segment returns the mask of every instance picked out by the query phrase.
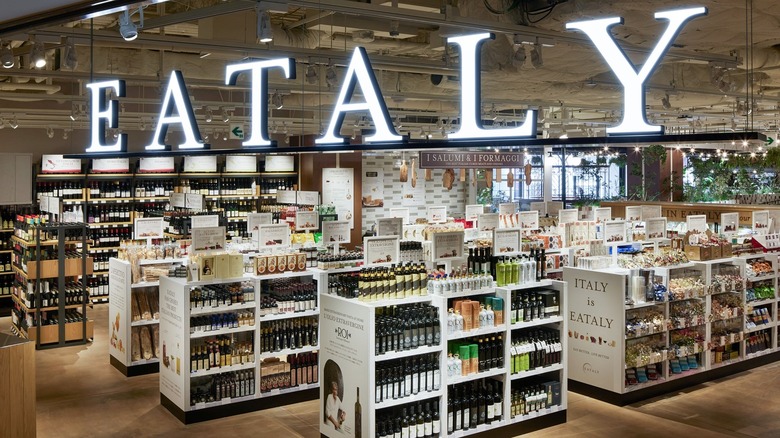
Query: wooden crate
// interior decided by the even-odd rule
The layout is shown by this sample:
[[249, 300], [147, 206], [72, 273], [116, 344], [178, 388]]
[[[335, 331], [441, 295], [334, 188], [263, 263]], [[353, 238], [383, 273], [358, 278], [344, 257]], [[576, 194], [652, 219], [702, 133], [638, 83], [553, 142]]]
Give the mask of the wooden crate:
[[[33, 261], [27, 262], [27, 275], [29, 279], [48, 278], [55, 278], [59, 276], [58, 264], [58, 260], [45, 260], [39, 262]], [[65, 259], [65, 276], [71, 276], [82, 275], [82, 258]], [[87, 275], [91, 275], [93, 271], [93, 258], [88, 256], [86, 263]]]
[[[48, 325], [41, 327], [41, 345], [59, 342], [59, 325]], [[73, 341], [82, 339], [82, 322], [78, 322], [76, 323], [69, 323], [65, 324], [65, 341]], [[88, 320], [87, 325], [87, 338], [90, 339], [94, 336], [94, 320]], [[31, 327], [28, 331], [29, 340], [36, 341], [37, 339], [37, 328]]]

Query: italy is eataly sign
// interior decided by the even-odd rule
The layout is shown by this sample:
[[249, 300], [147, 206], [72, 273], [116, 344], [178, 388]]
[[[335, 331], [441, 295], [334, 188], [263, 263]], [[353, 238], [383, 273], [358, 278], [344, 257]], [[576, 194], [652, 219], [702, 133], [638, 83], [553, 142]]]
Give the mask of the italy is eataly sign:
[[[566, 28], [584, 32], [591, 40], [624, 88], [622, 119], [618, 125], [606, 128], [608, 135], [662, 134], [664, 127], [647, 123], [645, 111], [645, 83], [684, 25], [693, 18], [708, 13], [704, 6], [670, 11], [657, 12], [654, 18], [668, 21], [668, 25], [641, 68], [637, 69], [625, 55], [610, 34], [611, 27], [622, 23], [622, 18], [616, 17], [567, 23]], [[368, 112], [375, 126], [375, 133], [363, 139], [367, 143], [389, 143], [406, 141], [395, 130], [365, 49], [359, 47], [354, 50], [327, 129], [314, 143], [322, 146], [344, 144], [349, 140], [339, 134], [345, 115], [354, 112]], [[458, 131], [449, 135], [449, 140], [527, 139], [536, 137], [536, 111], [529, 109], [522, 125], [501, 129], [484, 129], [481, 122], [480, 69], [480, 47], [485, 41], [495, 38], [490, 32], [447, 38], [448, 43], [457, 45], [461, 53], [460, 60], [461, 100]], [[251, 82], [251, 104], [250, 135], [242, 144], [244, 148], [274, 146], [268, 134], [268, 71], [279, 68], [287, 79], [295, 79], [295, 58], [279, 58], [226, 66], [225, 85], [235, 85], [240, 74], [247, 74]], [[166, 89], [154, 134], [150, 143], [144, 147], [148, 151], [169, 150], [171, 146], [163, 144], [168, 127], [177, 124], [181, 126], [184, 141], [178, 145], [179, 149], [193, 150], [209, 148], [203, 141], [196, 121], [181, 71], [173, 71]], [[127, 151], [127, 134], [121, 134], [113, 144], [106, 141], [106, 127], [118, 128], [118, 100], [107, 100], [107, 91], [112, 89], [118, 97], [125, 97], [125, 84], [121, 79], [88, 84], [91, 94], [91, 143], [85, 152], [94, 153]], [[357, 84], [361, 89], [364, 102], [351, 102]]]

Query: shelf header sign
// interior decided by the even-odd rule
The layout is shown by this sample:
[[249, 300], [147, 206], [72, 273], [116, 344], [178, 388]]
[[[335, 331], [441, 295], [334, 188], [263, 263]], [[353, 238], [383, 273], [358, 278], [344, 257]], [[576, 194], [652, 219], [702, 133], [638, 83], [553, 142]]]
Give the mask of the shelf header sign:
[[[614, 17], [567, 23], [566, 29], [583, 31], [592, 42], [623, 87], [622, 119], [618, 125], [605, 128], [608, 135], [663, 134], [663, 126], [647, 123], [645, 104], [646, 82], [656, 68], [684, 25], [693, 18], [708, 13], [704, 6], [655, 13], [655, 18], [669, 23], [647, 58], [641, 61], [641, 68], [637, 68], [617, 44], [610, 32], [611, 27], [622, 23], [622, 18]], [[368, 114], [374, 127], [374, 133], [365, 137], [364, 142], [378, 144], [407, 143], [409, 138], [397, 134], [366, 50], [357, 46], [353, 51], [327, 127], [320, 138], [315, 139], [315, 145], [330, 146], [349, 144], [349, 137], [339, 135], [345, 118], [353, 113]], [[528, 109], [522, 122], [514, 126], [485, 128], [481, 115], [481, 48], [485, 42], [495, 39], [493, 32], [447, 37], [447, 43], [458, 47], [460, 64], [460, 113], [454, 118], [460, 121], [457, 130], [448, 136], [449, 141], [534, 139], [537, 135], [537, 110]], [[235, 86], [241, 74], [247, 76], [250, 86], [250, 115], [248, 135], [243, 137], [242, 147], [276, 147], [276, 142], [270, 139], [268, 130], [269, 106], [268, 71], [280, 71], [285, 79], [296, 79], [296, 60], [292, 58], [277, 58], [226, 65], [224, 85]], [[174, 69], [162, 94], [162, 101], [151, 141], [145, 147], [145, 151], [169, 151], [172, 147], [164, 142], [169, 126], [178, 126], [183, 141], [177, 147], [183, 150], [202, 150], [210, 147], [202, 138], [194, 113], [193, 107], [182, 72]], [[91, 139], [86, 153], [127, 152], [127, 134], [121, 134], [110, 144], [105, 130], [119, 127], [119, 101], [108, 97], [112, 92], [119, 98], [126, 97], [125, 81], [116, 79], [87, 84], [90, 94], [90, 125]], [[462, 162], [459, 157], [430, 157], [438, 162], [432, 167], [442, 167], [441, 163], [460, 163], [444, 167], [467, 167], [469, 156], [492, 167], [522, 167], [523, 154], [501, 154], [466, 155]], [[358, 85], [362, 93], [362, 99], [353, 103], [353, 96]]]

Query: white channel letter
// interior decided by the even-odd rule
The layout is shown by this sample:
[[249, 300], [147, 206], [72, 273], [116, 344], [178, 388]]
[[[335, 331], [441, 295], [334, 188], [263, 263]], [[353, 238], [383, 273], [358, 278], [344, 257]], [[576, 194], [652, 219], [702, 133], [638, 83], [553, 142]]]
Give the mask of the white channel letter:
[[185, 138], [185, 142], [177, 146], [181, 149], [199, 149], [208, 148], [208, 145], [204, 144], [194, 115], [182, 73], [177, 70], [173, 70], [165, 94], [152, 142], [146, 146], [145, 150], [166, 150], [170, 149], [164, 143], [169, 124], [180, 124]]
[[691, 19], [699, 15], [707, 15], [707, 9], [703, 7], [658, 12], [654, 15], [656, 19], [668, 19], [669, 24], [638, 73], [635, 67], [614, 40], [609, 31], [612, 26], [623, 23], [623, 18], [617, 17], [569, 23], [565, 24], [567, 29], [577, 29], [583, 31], [593, 42], [624, 88], [624, 98], [623, 119], [619, 125], [606, 128], [607, 134], [629, 134], [662, 133], [664, 127], [648, 124], [645, 115], [645, 82], [657, 66], [661, 58], [666, 52], [684, 24]]
[[[347, 138], [338, 136], [346, 113], [357, 111], [368, 111], [374, 123], [375, 129], [374, 134], [365, 138], [364, 142], [385, 142], [402, 141], [403, 137], [398, 135], [390, 121], [390, 116], [380, 91], [368, 57], [364, 48], [356, 47], [347, 70], [344, 83], [342, 87], [328, 127], [323, 137], [315, 140], [315, 144], [343, 144], [347, 142]], [[365, 102], [350, 103], [356, 84], [360, 85]]]
[[268, 130], [268, 69], [277, 67], [283, 70], [286, 79], [296, 79], [295, 61], [292, 57], [275, 59], [227, 66], [225, 84], [230, 85], [235, 85], [240, 73], [246, 71], [251, 71], [251, 106], [252, 107], [250, 137], [241, 143], [245, 147], [272, 146], [276, 143], [269, 139]]
[[93, 83], [85, 85], [91, 90], [91, 143], [85, 152], [125, 152], [127, 144], [127, 134], [120, 134], [116, 142], [112, 144], [107, 144], [105, 138], [105, 133], [106, 127], [114, 128], [118, 128], [118, 106], [116, 100], [107, 101], [104, 90], [112, 88], [118, 97], [125, 97], [125, 82], [121, 80], [108, 81]]
[[526, 117], [522, 125], [517, 127], [500, 129], [483, 129], [481, 117], [481, 61], [480, 50], [481, 46], [486, 40], [495, 38], [495, 34], [489, 33], [477, 34], [447, 38], [448, 43], [459, 44], [461, 53], [460, 59], [461, 65], [461, 118], [459, 130], [447, 138], [455, 140], [478, 139], [517, 138], [521, 137], [536, 138], [536, 111], [527, 109]]

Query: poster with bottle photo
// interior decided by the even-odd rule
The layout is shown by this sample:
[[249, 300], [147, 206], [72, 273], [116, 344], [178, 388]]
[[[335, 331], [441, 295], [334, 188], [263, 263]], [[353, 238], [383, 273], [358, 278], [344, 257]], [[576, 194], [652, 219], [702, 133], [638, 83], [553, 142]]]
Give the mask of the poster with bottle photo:
[[512, 228], [508, 229], [498, 229], [493, 231], [493, 246], [495, 254], [511, 253], [520, 251], [520, 234], [521, 230], [517, 228]]
[[323, 204], [335, 206], [336, 212], [341, 219], [348, 221], [350, 225], [350, 229], [354, 228], [354, 184], [355, 180], [354, 175], [354, 169], [350, 168], [322, 168], [322, 200]]
[[625, 291], [625, 276], [618, 274], [612, 274], [570, 267], [563, 267], [563, 279], [568, 285], [568, 326], [567, 330], [568, 342], [568, 378], [614, 392], [620, 393], [625, 377], [624, 356], [622, 350], [625, 328], [619, 322], [623, 320]]
[[765, 210], [760, 211], [754, 211], [752, 217], [752, 229], [755, 234], [767, 234], [769, 226], [769, 211]]
[[162, 395], [166, 397], [183, 410], [187, 410], [189, 406], [189, 394], [185, 394], [185, 374], [189, 367], [187, 363], [183, 363], [184, 344], [183, 333], [189, 333], [189, 318], [184, 318], [184, 304], [189, 305], [189, 301], [185, 301], [181, 282], [162, 276], [160, 280], [159, 292], [160, 306], [160, 328], [159, 341], [161, 345], [160, 352], [161, 356], [159, 369], [160, 389]]
[[208, 227], [206, 228], [196, 228], [191, 230], [192, 240], [191, 250], [194, 254], [212, 251], [224, 250], [226, 246], [225, 241], [225, 227]]
[[369, 397], [373, 395], [372, 377], [366, 371], [369, 367], [369, 359], [373, 358], [374, 350], [369, 333], [371, 308], [330, 295], [321, 298], [319, 373], [320, 391], [320, 404], [319, 427], [321, 434], [330, 438], [359, 437], [368, 437], [373, 436], [370, 432], [375, 423], [373, 414], [368, 412]]
[[290, 229], [287, 223], [281, 224], [259, 225], [259, 243], [261, 248], [288, 247], [290, 244]]
[[667, 219], [658, 217], [660, 218], [652, 218], [645, 220], [646, 226], [646, 239], [654, 241], [666, 239]]
[[363, 172], [362, 185], [362, 206], [368, 208], [384, 207], [384, 170], [380, 167], [364, 167], [362, 171]]
[[403, 219], [399, 218], [381, 218], [376, 220], [376, 236], [403, 236]]
[[465, 236], [463, 231], [457, 231], [453, 232], [446, 232], [434, 233], [432, 236], [432, 257], [433, 261], [445, 261], [455, 259], [463, 258], [463, 247]]
[[364, 238], [364, 261], [365, 265], [370, 266], [375, 264], [392, 263], [398, 263], [400, 260], [400, 236], [383, 236], [381, 237], [368, 237]]
[[616, 244], [623, 243], [627, 241], [626, 236], [626, 221], [608, 221], [604, 223], [604, 240], [605, 244]]
[[341, 244], [350, 243], [351, 237], [350, 225], [348, 221], [329, 221], [322, 223], [322, 241], [324, 245], [333, 244]]

